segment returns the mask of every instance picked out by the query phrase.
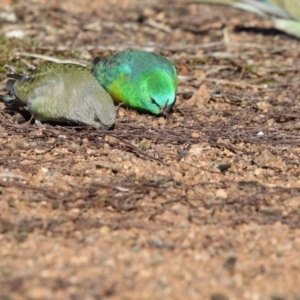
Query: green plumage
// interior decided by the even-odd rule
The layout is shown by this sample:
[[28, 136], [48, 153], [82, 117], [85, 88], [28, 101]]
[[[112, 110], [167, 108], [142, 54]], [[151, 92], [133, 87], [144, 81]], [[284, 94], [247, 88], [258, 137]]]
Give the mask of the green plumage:
[[300, 0], [179, 0], [183, 2], [198, 3], [229, 5], [233, 7], [253, 12], [262, 16], [267, 17], [272, 17], [274, 21], [274, 28], [278, 29], [286, 33], [294, 36], [300, 39]]
[[161, 56], [153, 53], [135, 50], [127, 50], [111, 56], [103, 60], [96, 58], [93, 63], [93, 72], [100, 83], [110, 94], [117, 103], [123, 103], [128, 106], [139, 111], [148, 112], [157, 115], [163, 112], [169, 112], [176, 100], [176, 91], [178, 83], [176, 69], [173, 63]]
[[102, 87], [97, 81], [89, 69], [75, 64], [63, 64], [45, 63], [38, 66], [33, 72], [28, 75], [20, 76], [11, 74], [6, 86], [11, 95], [3, 96], [3, 100], [8, 108], [14, 108], [22, 105], [27, 106], [29, 110], [36, 120], [45, 122], [49, 121], [60, 122], [69, 122], [90, 125], [96, 128], [101, 128], [106, 129], [112, 126], [115, 121], [115, 110], [112, 98]]

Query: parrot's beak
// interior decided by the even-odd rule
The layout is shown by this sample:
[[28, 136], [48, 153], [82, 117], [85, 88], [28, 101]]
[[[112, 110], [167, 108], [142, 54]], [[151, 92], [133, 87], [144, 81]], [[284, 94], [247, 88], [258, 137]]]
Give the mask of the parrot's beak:
[[166, 101], [165, 105], [161, 108], [160, 112], [163, 114], [167, 113], [166, 114], [170, 113], [171, 110], [173, 106], [175, 101], [170, 105], [167, 105], [168, 101]]

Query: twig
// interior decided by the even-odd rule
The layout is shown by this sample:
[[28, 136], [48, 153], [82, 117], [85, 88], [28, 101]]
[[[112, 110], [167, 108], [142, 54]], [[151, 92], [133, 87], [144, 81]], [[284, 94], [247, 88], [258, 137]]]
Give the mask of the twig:
[[23, 52], [17, 52], [14, 54], [21, 56], [23, 56], [37, 58], [44, 60], [53, 62], [58, 63], [68, 63], [77, 64], [83, 66], [87, 66], [88, 64], [77, 62], [79, 61], [64, 59], [60, 59], [53, 57], [45, 55], [31, 53]]

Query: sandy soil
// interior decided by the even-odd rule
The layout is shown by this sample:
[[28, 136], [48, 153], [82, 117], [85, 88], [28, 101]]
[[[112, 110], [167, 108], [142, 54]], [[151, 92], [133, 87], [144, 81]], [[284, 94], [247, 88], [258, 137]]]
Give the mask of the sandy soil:
[[[41, 128], [33, 124], [22, 123], [24, 112], [16, 113], [7, 111], [1, 102], [0, 146], [0, 299], [125, 299], [300, 300], [300, 163], [300, 109], [299, 102], [300, 42], [270, 28], [272, 22], [234, 9], [204, 5], [183, 5], [178, 1], [172, 3], [168, 1], [88, 1], [90, 5], [82, 5], [82, 1], [26, 1], [26, 5], [19, 1], [2, 1], [2, 13], [0, 17], [0, 82], [3, 95], [7, 73], [24, 73], [31, 70], [43, 60], [51, 58], [76, 60], [90, 65], [94, 56], [102, 57], [129, 48], [142, 49], [159, 53], [174, 61], [178, 69], [180, 81], [176, 105], [170, 117], [156, 117], [135, 112], [121, 107], [117, 109], [117, 121], [114, 129], [106, 132], [80, 126], [49, 125]], [[15, 35], [22, 39], [11, 39]]]

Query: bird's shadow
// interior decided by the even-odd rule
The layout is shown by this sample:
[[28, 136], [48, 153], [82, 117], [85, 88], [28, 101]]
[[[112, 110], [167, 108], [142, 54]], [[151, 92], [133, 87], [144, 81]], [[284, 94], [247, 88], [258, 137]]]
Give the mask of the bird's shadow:
[[[55, 126], [68, 128], [73, 129], [77, 131], [85, 130], [88, 129], [88, 130], [93, 129], [92, 127], [88, 125], [69, 122], [62, 122], [48, 121], [40, 124], [37, 126], [45, 127], [45, 128], [49, 126], [51, 127], [55, 127]], [[12, 116], [19, 114], [23, 119], [21, 123], [18, 124], [25, 124], [36, 125], [34, 117], [31, 114], [26, 108], [18, 108], [13, 110], [5, 107], [4, 111]], [[111, 126], [109, 130], [113, 130], [115, 128], [115, 124]]]
[[20, 115], [24, 120], [24, 122], [29, 122], [30, 120], [32, 121], [29, 123], [33, 124], [34, 122], [34, 120], [31, 120], [32, 119], [32, 115], [30, 113], [27, 109], [19, 108], [4, 108], [4, 112], [10, 115], [11, 116]]
[[297, 40], [294, 36], [287, 34], [287, 33], [277, 29], [273, 28], [269, 28], [253, 27], [236, 26], [233, 28], [234, 32], [239, 33], [244, 32], [248, 33], [261, 34], [265, 36], [269, 36], [280, 35], [286, 36], [293, 39]]

